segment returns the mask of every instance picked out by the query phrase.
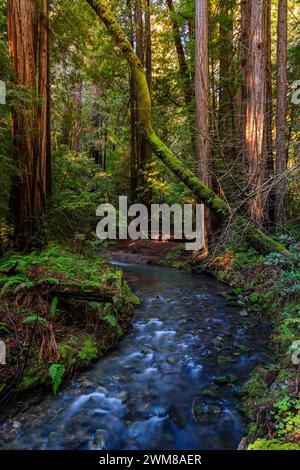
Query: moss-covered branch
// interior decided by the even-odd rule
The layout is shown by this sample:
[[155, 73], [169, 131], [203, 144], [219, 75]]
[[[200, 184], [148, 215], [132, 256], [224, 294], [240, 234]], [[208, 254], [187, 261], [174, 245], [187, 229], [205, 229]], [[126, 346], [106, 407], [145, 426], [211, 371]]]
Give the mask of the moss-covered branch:
[[[151, 105], [151, 99], [145, 72], [139, 59], [135, 53], [122, 28], [114, 16], [109, 9], [105, 0], [86, 0], [88, 2], [103, 22], [120, 50], [130, 66], [136, 85], [138, 96], [139, 118], [139, 124], [143, 130], [145, 136], [151, 145], [155, 153], [164, 163], [193, 193], [197, 198], [198, 201], [203, 203], [225, 221], [230, 216], [231, 212], [229, 206], [210, 189], [203, 183], [188, 169], [185, 166], [159, 138], [152, 128]], [[248, 241], [259, 251], [264, 254], [274, 251], [281, 251], [285, 250], [284, 246], [276, 242], [255, 227], [251, 226], [247, 220], [239, 216], [238, 221]]]

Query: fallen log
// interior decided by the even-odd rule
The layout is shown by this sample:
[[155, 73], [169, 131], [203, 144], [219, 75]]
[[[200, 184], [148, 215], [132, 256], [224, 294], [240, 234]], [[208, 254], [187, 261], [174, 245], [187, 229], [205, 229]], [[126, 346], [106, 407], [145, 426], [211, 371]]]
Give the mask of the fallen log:
[[50, 295], [52, 297], [56, 297], [64, 299], [72, 300], [91, 301], [103, 303], [111, 303], [114, 297], [118, 292], [115, 290], [110, 290], [106, 292], [104, 291], [91, 290], [87, 290], [76, 288], [71, 287], [63, 288], [59, 288], [55, 287], [55, 289], [52, 289]]

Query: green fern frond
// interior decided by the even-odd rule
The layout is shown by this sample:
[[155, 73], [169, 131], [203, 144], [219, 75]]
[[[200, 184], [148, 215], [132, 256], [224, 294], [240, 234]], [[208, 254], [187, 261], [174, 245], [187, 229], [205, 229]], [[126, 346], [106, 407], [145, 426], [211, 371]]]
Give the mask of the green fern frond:
[[52, 380], [52, 390], [54, 394], [56, 396], [60, 386], [65, 372], [65, 368], [60, 364], [53, 364], [49, 367], [48, 371], [48, 375]]

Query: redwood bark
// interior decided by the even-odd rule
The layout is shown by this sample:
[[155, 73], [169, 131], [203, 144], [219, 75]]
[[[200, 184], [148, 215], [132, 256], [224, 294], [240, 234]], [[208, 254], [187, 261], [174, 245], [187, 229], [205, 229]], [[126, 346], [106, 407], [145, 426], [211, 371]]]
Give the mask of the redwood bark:
[[285, 179], [283, 176], [287, 169], [287, 143], [286, 139], [287, 123], [287, 36], [287, 15], [288, 11], [287, 4], [287, 0], [278, 0], [277, 48], [277, 98], [276, 121], [276, 176], [280, 179], [276, 186], [276, 191], [275, 220], [280, 229], [285, 228], [286, 218], [286, 211], [285, 202], [286, 186]]
[[247, 164], [247, 176], [249, 184], [249, 191], [254, 193], [249, 202], [249, 212], [252, 219], [258, 226], [263, 226], [266, 221], [266, 209], [267, 195], [266, 191], [261, 191], [262, 186], [266, 182], [267, 164], [267, 150], [266, 146], [267, 138], [267, 80], [266, 70], [267, 66], [266, 57], [267, 28], [266, 17], [266, 4], [265, 0], [251, 0], [249, 7], [249, 36], [246, 69], [246, 111], [245, 134], [245, 145]]
[[[42, 227], [46, 209], [47, 179], [50, 169], [50, 152], [49, 123], [50, 115], [48, 82], [49, 78], [49, 57], [47, 16], [48, 18], [48, 2], [44, 0], [38, 5], [34, 0], [9, 0], [7, 17], [8, 25], [9, 50], [14, 82], [24, 94], [12, 111], [12, 124], [13, 154], [15, 159], [17, 171], [12, 180], [10, 200], [10, 206], [11, 218], [15, 228], [15, 239], [17, 248], [29, 249], [31, 244], [42, 242], [43, 236]], [[48, 179], [48, 189], [50, 189], [50, 183]]]
[[[145, 50], [144, 54], [145, 66], [147, 81], [150, 93], [152, 96], [152, 51], [151, 28], [151, 11], [150, 0], [145, 0], [145, 6], [144, 4], [145, 11], [144, 46]], [[142, 138], [141, 153], [141, 166], [143, 166], [151, 161], [152, 153], [152, 149], [148, 142], [147, 142], [145, 138]]]
[[[208, 32], [208, 0], [196, 0], [195, 37], [195, 91], [196, 113], [196, 146], [197, 152], [198, 174], [200, 180], [209, 187], [211, 186], [210, 172], [210, 114], [209, 69], [209, 60], [208, 47], [209, 43]], [[206, 232], [205, 236], [206, 242], [208, 241], [209, 221], [209, 217], [206, 210]]]
[[40, 175], [39, 175], [42, 187], [40, 191], [37, 190], [38, 198], [37, 204], [43, 204], [43, 211], [46, 212], [46, 195], [51, 193], [51, 135], [50, 112], [50, 71], [49, 48], [49, 11], [48, 0], [40, 0], [39, 25], [39, 40], [38, 44], [39, 48], [38, 55], [38, 74], [38, 87], [39, 99], [41, 103], [38, 109], [39, 112], [38, 117], [39, 123], [38, 130], [39, 128]]
[[194, 96], [191, 79], [184, 49], [182, 41], [179, 26], [175, 14], [175, 10], [173, 0], [166, 0], [172, 24], [174, 41], [176, 49], [178, 60], [180, 74], [183, 85], [185, 100], [187, 107], [190, 107], [193, 100]]
[[195, 87], [196, 109], [196, 125], [197, 137], [196, 135], [198, 158], [198, 171], [199, 177], [205, 184], [209, 185], [210, 181], [209, 174], [210, 144], [210, 127], [209, 102], [210, 98], [209, 89], [209, 66], [208, 43], [208, 0], [196, 0], [196, 12], [195, 51]]
[[[274, 176], [273, 142], [272, 130], [273, 128], [273, 107], [272, 72], [272, 55], [271, 32], [271, 0], [266, 0], [266, 82], [267, 80], [266, 89], [266, 153], [267, 151], [266, 160], [266, 179], [273, 178]], [[266, 208], [266, 227], [270, 232], [273, 228], [274, 222], [274, 210], [275, 206], [274, 201], [274, 191], [272, 190], [267, 193]]]

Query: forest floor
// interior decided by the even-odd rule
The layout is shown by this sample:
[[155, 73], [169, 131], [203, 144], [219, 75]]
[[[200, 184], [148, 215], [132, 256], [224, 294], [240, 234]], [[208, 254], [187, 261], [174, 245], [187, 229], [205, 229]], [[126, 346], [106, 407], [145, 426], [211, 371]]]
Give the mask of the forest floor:
[[13, 398], [25, 393], [41, 387], [48, 389], [51, 385], [55, 395], [63, 379], [72, 377], [77, 371], [87, 367], [109, 350], [117, 345], [131, 324], [133, 305], [140, 302], [131, 292], [123, 277], [122, 271], [109, 264], [108, 259], [97, 256], [88, 256], [55, 247], [39, 254], [33, 253], [26, 256], [10, 254], [7, 258], [2, 258], [0, 269], [0, 336], [6, 346], [6, 365], [0, 366], [0, 405], [3, 406]]

